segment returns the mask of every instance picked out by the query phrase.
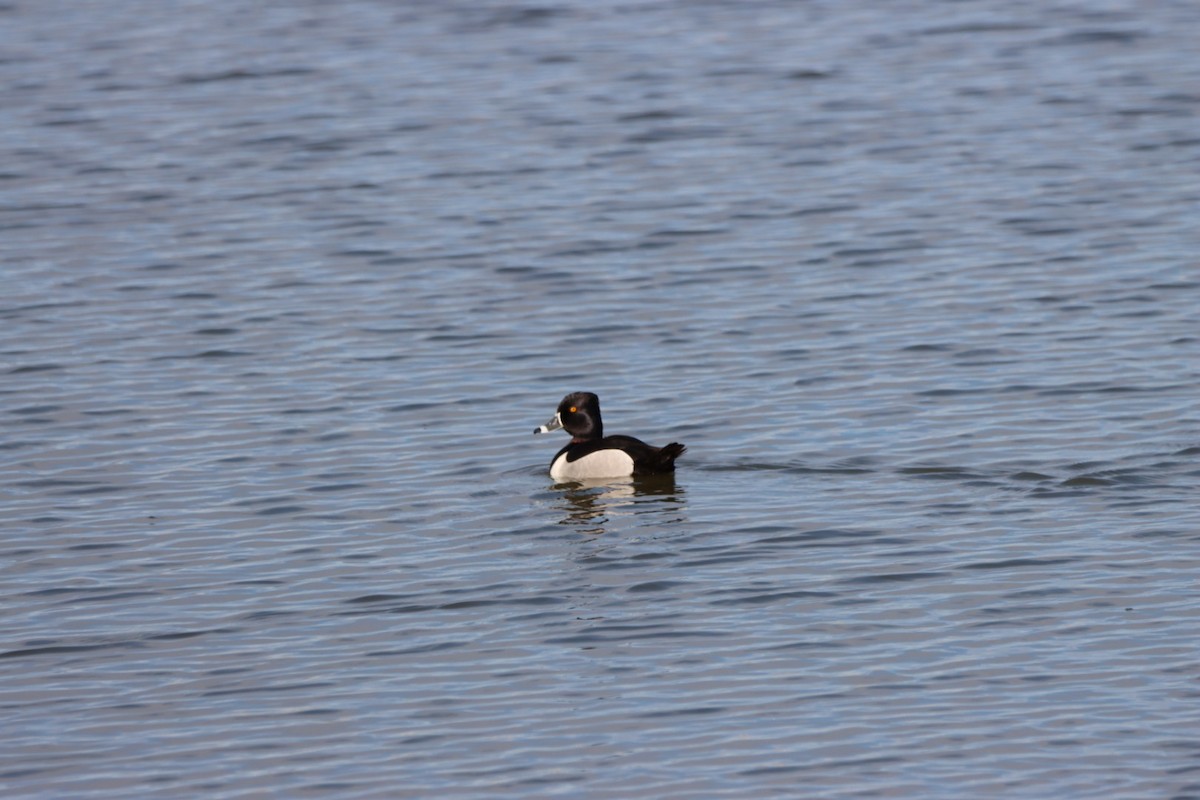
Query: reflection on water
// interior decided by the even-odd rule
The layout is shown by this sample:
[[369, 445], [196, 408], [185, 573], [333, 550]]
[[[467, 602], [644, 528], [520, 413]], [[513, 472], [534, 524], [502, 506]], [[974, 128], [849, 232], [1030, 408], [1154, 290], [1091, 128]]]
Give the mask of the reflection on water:
[[561, 502], [555, 506], [565, 514], [559, 524], [571, 526], [583, 534], [598, 535], [606, 532], [608, 523], [616, 517], [627, 517], [640, 514], [653, 514], [646, 524], [662, 525], [683, 520], [685, 490], [677, 484], [674, 473], [567, 482], [554, 484], [553, 489], [561, 492]]

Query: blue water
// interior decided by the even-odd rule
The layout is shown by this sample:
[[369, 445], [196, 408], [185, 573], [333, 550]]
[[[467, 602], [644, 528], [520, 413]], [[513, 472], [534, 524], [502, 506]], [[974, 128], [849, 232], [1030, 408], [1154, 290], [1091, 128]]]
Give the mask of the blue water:
[[[102, 4], [0, 2], [0, 590], [0, 791], [6, 797], [636, 797], [1200, 798], [1197, 680], [1200, 552], [1200, 233], [1200, 8], [1191, 3], [642, 3], [126, 2]], [[574, 389], [601, 395], [607, 431], [689, 445], [673, 479], [556, 486], [545, 471], [563, 439], [529, 434]]]

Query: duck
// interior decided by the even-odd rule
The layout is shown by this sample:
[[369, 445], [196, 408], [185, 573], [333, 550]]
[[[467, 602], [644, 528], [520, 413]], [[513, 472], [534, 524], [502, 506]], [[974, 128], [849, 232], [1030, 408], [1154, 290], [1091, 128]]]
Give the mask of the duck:
[[676, 459], [687, 450], [684, 444], [673, 442], [658, 448], [631, 436], [618, 435], [604, 436], [598, 395], [590, 392], [573, 392], [565, 396], [559, 405], [555, 414], [547, 423], [534, 429], [534, 434], [547, 433], [563, 428], [573, 437], [554, 457], [550, 466], [550, 476], [560, 481], [620, 477], [635, 475], [674, 473]]

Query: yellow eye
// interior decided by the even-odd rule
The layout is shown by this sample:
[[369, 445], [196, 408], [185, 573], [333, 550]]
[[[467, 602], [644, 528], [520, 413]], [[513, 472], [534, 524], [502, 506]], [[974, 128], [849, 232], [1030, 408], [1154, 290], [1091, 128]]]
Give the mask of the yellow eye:
[[569, 413], [575, 413], [577, 410], [577, 408], [573, 406], [568, 409]]

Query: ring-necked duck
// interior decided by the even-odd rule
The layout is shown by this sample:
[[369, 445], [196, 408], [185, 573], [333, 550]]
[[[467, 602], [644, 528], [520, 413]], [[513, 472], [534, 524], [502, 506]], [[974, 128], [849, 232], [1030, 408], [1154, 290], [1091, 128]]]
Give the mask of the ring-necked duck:
[[534, 433], [546, 433], [562, 428], [572, 435], [571, 441], [556, 454], [550, 466], [550, 476], [561, 480], [617, 477], [639, 474], [669, 473], [674, 471], [674, 461], [687, 450], [683, 444], [672, 443], [660, 448], [649, 445], [633, 437], [618, 435], [604, 437], [598, 397], [589, 391], [568, 394], [561, 402], [554, 417], [544, 425], [535, 429]]

